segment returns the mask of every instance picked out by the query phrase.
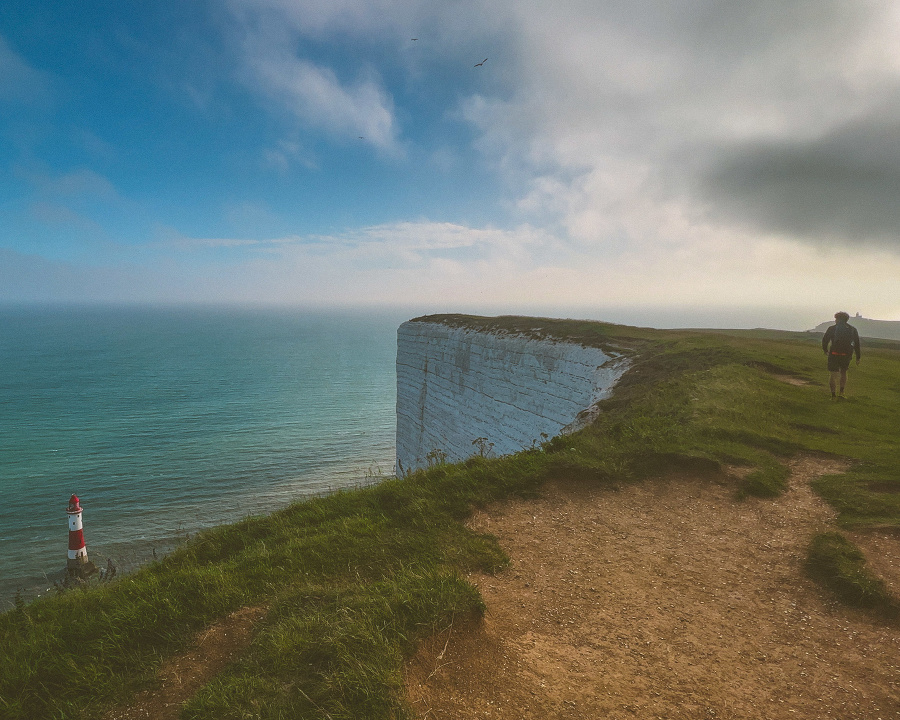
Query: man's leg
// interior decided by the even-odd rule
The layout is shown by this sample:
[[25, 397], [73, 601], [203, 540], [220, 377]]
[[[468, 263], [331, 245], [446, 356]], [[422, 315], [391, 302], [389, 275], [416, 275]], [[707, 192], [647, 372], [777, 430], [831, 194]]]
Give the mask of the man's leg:
[[838, 371], [831, 371], [830, 376], [830, 380], [829, 384], [832, 396], [833, 398], [836, 393], [836, 387], [838, 374]]
[[840, 396], [843, 396], [846, 383], [847, 375], [847, 368], [842, 368], [840, 372], [840, 393], [839, 391]]

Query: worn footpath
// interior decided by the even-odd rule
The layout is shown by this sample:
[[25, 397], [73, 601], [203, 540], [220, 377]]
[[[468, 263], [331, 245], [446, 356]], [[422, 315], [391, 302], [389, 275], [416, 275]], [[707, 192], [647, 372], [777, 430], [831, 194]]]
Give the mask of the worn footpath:
[[[833, 512], [809, 488], [810, 477], [842, 469], [835, 460], [807, 457], [794, 461], [789, 493], [775, 500], [735, 501], [733, 482], [679, 476], [611, 489], [551, 482], [540, 500], [504, 502], [474, 516], [473, 528], [495, 535], [511, 557], [511, 566], [496, 576], [472, 575], [487, 604], [486, 618], [476, 626], [452, 625], [425, 643], [407, 668], [407, 690], [417, 718], [439, 720], [466, 718], [524, 719], [725, 718], [744, 719], [833, 718], [867, 720], [900, 718], [900, 628], [838, 604], [804, 574], [805, 549], [813, 533], [832, 528]], [[878, 559], [873, 565], [897, 593], [900, 588], [900, 542], [896, 536], [872, 533], [852, 538]]]

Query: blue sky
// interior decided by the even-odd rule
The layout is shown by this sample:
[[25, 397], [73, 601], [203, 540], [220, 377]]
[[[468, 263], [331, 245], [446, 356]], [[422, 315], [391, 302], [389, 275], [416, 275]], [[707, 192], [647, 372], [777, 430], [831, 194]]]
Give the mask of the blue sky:
[[741, 3], [695, 0], [626, 4], [605, 0], [423, 2], [419, 0], [234, 0], [64, 3], [5, 0], [0, 9], [0, 302], [177, 302], [317, 305], [400, 305], [425, 311], [570, 312], [627, 322], [810, 327], [840, 308], [883, 319], [900, 319], [900, 45], [900, 13], [888, 2]]

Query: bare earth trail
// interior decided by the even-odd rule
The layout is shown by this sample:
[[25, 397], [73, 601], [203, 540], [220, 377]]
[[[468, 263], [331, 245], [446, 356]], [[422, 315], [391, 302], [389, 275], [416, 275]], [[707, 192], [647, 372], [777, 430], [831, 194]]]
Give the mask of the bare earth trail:
[[[417, 717], [430, 720], [492, 718], [496, 720], [666, 718], [673, 720], [709, 718], [766, 720], [829, 718], [869, 720], [900, 718], [900, 629], [836, 603], [804, 574], [805, 549], [813, 533], [832, 528], [833, 511], [809, 489], [809, 478], [842, 469], [835, 460], [800, 458], [793, 465], [790, 491], [776, 500], [734, 501], [734, 484], [686, 477], [649, 481], [615, 490], [551, 483], [540, 500], [506, 502], [474, 517], [473, 528], [495, 535], [511, 557], [511, 567], [496, 576], [472, 575], [488, 606], [484, 622], [476, 627], [453, 627], [425, 643], [407, 667], [407, 690]], [[894, 535], [868, 534], [855, 537], [894, 592], [900, 591], [900, 540]]]

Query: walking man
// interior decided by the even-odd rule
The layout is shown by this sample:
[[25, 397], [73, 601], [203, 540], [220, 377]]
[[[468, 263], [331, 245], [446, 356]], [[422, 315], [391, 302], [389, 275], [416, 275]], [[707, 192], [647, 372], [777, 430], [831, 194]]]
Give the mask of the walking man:
[[827, 366], [830, 373], [830, 386], [832, 398], [836, 398], [836, 387], [838, 375], [840, 376], [838, 397], [843, 399], [846, 382], [847, 372], [852, 356], [855, 352], [857, 366], [860, 360], [860, 341], [857, 329], [849, 324], [849, 314], [845, 312], [839, 312], [835, 314], [836, 324], [827, 329], [822, 340], [822, 348], [828, 358]]

